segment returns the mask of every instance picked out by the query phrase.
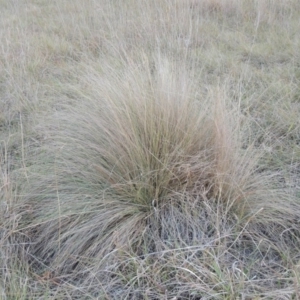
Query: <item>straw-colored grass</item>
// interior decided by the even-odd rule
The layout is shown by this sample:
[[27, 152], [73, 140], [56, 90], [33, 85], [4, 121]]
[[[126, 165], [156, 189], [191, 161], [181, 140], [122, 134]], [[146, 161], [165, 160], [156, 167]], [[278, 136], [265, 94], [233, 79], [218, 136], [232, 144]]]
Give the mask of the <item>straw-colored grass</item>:
[[0, 22], [0, 203], [0, 299], [268, 299], [300, 299], [300, 222], [300, 191], [299, 172], [300, 150], [298, 36], [300, 9], [297, 1], [196, 1], [71, 1], [57, 0], [49, 2], [43, 0], [27, 2], [0, 1], [0, 7], [3, 17]]

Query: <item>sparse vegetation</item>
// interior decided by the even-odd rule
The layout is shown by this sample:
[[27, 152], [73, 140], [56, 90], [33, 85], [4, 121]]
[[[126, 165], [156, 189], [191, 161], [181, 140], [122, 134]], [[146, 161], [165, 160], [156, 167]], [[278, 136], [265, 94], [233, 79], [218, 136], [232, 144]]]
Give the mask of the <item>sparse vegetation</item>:
[[299, 46], [300, 4], [297, 0], [275, 1], [196, 0], [152, 1], [71, 1], [60, 0], [0, 1], [0, 105], [0, 299], [238, 299], [300, 299], [300, 157]]

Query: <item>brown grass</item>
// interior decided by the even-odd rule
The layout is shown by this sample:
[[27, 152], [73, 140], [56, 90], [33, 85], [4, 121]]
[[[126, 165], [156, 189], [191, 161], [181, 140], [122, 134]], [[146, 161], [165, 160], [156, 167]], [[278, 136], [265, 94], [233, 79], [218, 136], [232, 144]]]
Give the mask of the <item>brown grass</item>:
[[[300, 213], [299, 182], [300, 138], [298, 47], [299, 5], [297, 1], [272, 2], [226, 1], [134, 1], [115, 3], [109, 1], [87, 2], [55, 0], [18, 4], [0, 1], [4, 13], [0, 25], [0, 64], [0, 141], [0, 299], [299, 299], [299, 217]], [[8, 25], [13, 24], [16, 30], [10, 31]]]

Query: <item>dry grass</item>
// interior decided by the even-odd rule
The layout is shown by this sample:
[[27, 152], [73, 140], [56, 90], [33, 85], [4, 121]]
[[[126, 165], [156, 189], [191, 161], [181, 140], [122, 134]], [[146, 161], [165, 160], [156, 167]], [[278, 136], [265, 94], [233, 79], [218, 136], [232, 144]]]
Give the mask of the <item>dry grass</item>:
[[0, 299], [299, 299], [300, 287], [299, 226], [300, 202], [299, 163], [300, 159], [299, 84], [299, 23], [300, 7], [297, 1], [194, 1], [85, 1], [48, 1], [0, 1], [0, 7], [3, 17], [0, 22], [0, 107]]

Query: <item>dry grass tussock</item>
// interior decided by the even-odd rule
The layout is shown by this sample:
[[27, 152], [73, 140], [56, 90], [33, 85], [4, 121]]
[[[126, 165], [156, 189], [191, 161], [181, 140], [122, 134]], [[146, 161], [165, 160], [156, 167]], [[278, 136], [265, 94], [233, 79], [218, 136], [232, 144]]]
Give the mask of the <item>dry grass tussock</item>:
[[[298, 1], [256, 1], [214, 0], [196, 1], [88, 1], [84, 2], [57, 0], [17, 4], [0, 0], [0, 5], [6, 16], [0, 23], [0, 125], [0, 299], [250, 299], [300, 299], [300, 203], [299, 164], [300, 158], [299, 87], [299, 39], [296, 34], [299, 5]], [[18, 30], [10, 31], [7, 24], [13, 24]]]
[[[197, 91], [192, 79], [181, 68], [170, 65], [167, 60], [158, 59], [152, 71], [147, 63], [126, 66], [125, 71], [115, 73], [104, 67], [102, 76], [90, 66], [81, 78], [88, 92], [71, 104], [66, 104], [45, 122], [43, 131], [48, 135], [41, 150], [34, 153], [35, 164], [32, 168], [28, 189], [22, 200], [25, 206], [31, 208], [23, 219], [22, 231], [28, 238], [28, 251], [32, 268], [44, 274], [51, 274], [53, 283], [79, 285], [84, 293], [92, 293], [95, 297], [106, 294], [113, 299], [126, 295], [132, 299], [138, 299], [147, 293], [150, 299], [158, 299], [168, 295], [179, 298], [208, 296], [217, 298], [230, 297], [243, 291], [268, 293], [271, 289], [287, 289], [290, 285], [285, 278], [277, 278], [276, 274], [285, 268], [283, 254], [289, 262], [296, 258], [300, 239], [295, 221], [299, 214], [300, 206], [271, 188], [271, 177], [263, 174], [258, 167], [259, 150], [254, 150], [253, 145], [244, 145], [240, 134], [242, 117], [237, 109], [224, 101], [225, 91], [212, 92], [206, 99], [196, 99]], [[223, 283], [222, 276], [230, 278], [230, 282]]]

